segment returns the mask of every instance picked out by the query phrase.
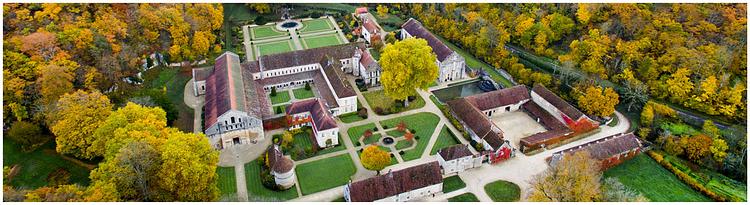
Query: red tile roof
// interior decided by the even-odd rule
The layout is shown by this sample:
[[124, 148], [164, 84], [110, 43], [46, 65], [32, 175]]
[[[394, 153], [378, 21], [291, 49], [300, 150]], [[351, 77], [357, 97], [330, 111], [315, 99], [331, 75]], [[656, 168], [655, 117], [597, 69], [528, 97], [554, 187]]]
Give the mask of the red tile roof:
[[638, 148], [642, 147], [641, 140], [632, 133], [628, 133], [626, 134], [619, 134], [606, 137], [581, 145], [561, 151], [560, 153], [572, 154], [576, 152], [585, 150], [589, 152], [590, 156], [594, 159], [603, 160], [621, 153], [627, 152]]
[[306, 112], [310, 112], [312, 119], [313, 124], [318, 131], [331, 129], [337, 127], [336, 123], [327, 109], [322, 102], [315, 98], [316, 99], [311, 99], [300, 101], [295, 102], [287, 106], [287, 115], [292, 115], [301, 113]]
[[432, 49], [432, 51], [436, 54], [439, 61], [443, 61], [455, 51], [452, 50], [433, 34], [428, 30], [418, 21], [412, 18], [411, 18], [401, 26], [401, 27], [414, 37], [425, 39], [429, 45]]
[[449, 107], [457, 117], [467, 125], [478, 137], [483, 139], [491, 145], [493, 149], [499, 148], [503, 143], [503, 136], [502, 132], [497, 132], [493, 130], [501, 130], [493, 123], [479, 110], [467, 100], [464, 98], [460, 98], [455, 100], [449, 101], [447, 103]]
[[337, 97], [342, 98], [351, 97], [356, 95], [355, 91], [351, 84], [346, 80], [346, 77], [341, 68], [342, 66], [339, 60], [336, 58], [326, 55], [320, 62], [322, 67], [322, 71], [336, 95]]
[[458, 144], [456, 145], [450, 146], [442, 149], [438, 151], [438, 153], [444, 160], [448, 161], [468, 156], [472, 156], [473, 155], [466, 144]]
[[474, 95], [465, 97], [466, 99], [480, 110], [486, 110], [518, 103], [522, 101], [530, 99], [529, 90], [523, 85], [518, 85], [513, 87], [479, 94]]
[[382, 175], [355, 182], [350, 184], [350, 201], [355, 202], [370, 202], [403, 193], [441, 183], [443, 182], [442, 176], [438, 162], [434, 161], [429, 163], [419, 165], [392, 172]]
[[368, 8], [366, 7], [360, 7], [356, 8], [356, 11], [355, 11], [357, 14], [368, 13]]
[[529, 101], [523, 105], [523, 108], [531, 117], [538, 118], [540, 122], [547, 130], [543, 132], [537, 133], [527, 137], [525, 137], [520, 140], [520, 144], [527, 146], [534, 146], [539, 145], [544, 143], [545, 144], [549, 141], [557, 139], [568, 135], [573, 132], [569, 129], [561, 122], [533, 101]]
[[547, 101], [559, 110], [572, 119], [577, 120], [581, 118], [584, 114], [583, 113], [555, 94], [542, 85], [540, 84], [535, 84], [531, 91], [536, 93]]
[[291, 171], [294, 165], [293, 161], [287, 157], [283, 156], [283, 154], [279, 149], [277, 145], [271, 145], [268, 149], [266, 153], [267, 153], [269, 162], [269, 165], [272, 170], [277, 173], [285, 173]]
[[377, 61], [375, 61], [371, 54], [367, 49], [363, 49], [362, 54], [362, 58], [360, 59], [360, 63], [364, 66], [366, 71], [370, 72], [373, 71], [381, 69]]
[[214, 71], [206, 80], [206, 89], [204, 111], [205, 109], [205, 128], [210, 127], [217, 122], [218, 117], [230, 110], [246, 111], [244, 85], [242, 77], [242, 70], [239, 61], [239, 57], [235, 54], [227, 52], [218, 57], [214, 66]]
[[364, 18], [364, 20], [363, 27], [371, 34], [377, 34], [380, 32], [376, 31], [379, 29], [378, 28], [373, 21], [368, 18]]
[[355, 42], [351, 43], [329, 46], [293, 51], [288, 52], [262, 56], [259, 58], [260, 70], [271, 70], [306, 65], [317, 63], [325, 56], [330, 56], [337, 60], [347, 58], [351, 58], [356, 50], [366, 47], [363, 42]]

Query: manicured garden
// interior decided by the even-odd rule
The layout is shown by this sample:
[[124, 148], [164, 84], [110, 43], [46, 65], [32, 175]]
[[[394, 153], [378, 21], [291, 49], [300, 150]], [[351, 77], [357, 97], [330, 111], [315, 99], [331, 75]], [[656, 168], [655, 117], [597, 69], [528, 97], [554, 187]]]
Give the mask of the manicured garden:
[[54, 139], [33, 151], [28, 153], [22, 151], [17, 143], [7, 138], [3, 138], [3, 166], [9, 166], [17, 165], [21, 168], [16, 175], [9, 181], [3, 182], [17, 188], [28, 189], [34, 189], [49, 185], [48, 181], [48, 177], [55, 175], [53, 172], [61, 173], [62, 172], [67, 172], [69, 176], [68, 182], [72, 184], [79, 184], [85, 186], [89, 185], [89, 170], [86, 168], [63, 158], [59, 154], [55, 152], [55, 146]]
[[364, 134], [366, 130], [372, 130], [376, 128], [375, 124], [373, 123], [367, 123], [369, 124], [361, 125], [356, 127], [352, 127], [347, 130], [347, 132], [353, 144], [356, 146], [357, 142], [359, 142], [359, 138]]
[[324, 17], [324, 18], [302, 21], [303, 26], [299, 31], [299, 33], [310, 33], [334, 29], [334, 28], [329, 19]]
[[519, 186], [511, 182], [506, 181], [502, 180], [499, 180], [488, 184], [484, 186], [485, 191], [493, 201], [498, 202], [512, 202], [520, 200], [520, 190]]
[[472, 193], [463, 193], [465, 194], [458, 195], [448, 199], [449, 202], [479, 202], [478, 198]]
[[682, 202], [691, 201], [711, 201], [710, 199], [683, 183], [673, 174], [661, 166], [650, 157], [644, 154], [640, 154], [632, 159], [627, 161], [604, 172], [603, 177], [616, 177], [622, 183], [632, 189], [637, 190], [653, 202], [682, 201]]
[[270, 99], [272, 104], [276, 104], [283, 103], [290, 101], [291, 99], [288, 91], [284, 90], [285, 91], [278, 91], [275, 96], [271, 96], [269, 93], [269, 97]]
[[456, 190], [466, 187], [466, 185], [458, 175], [456, 175], [443, 179], [443, 192], [445, 193], [449, 193]]
[[251, 27], [249, 29], [251, 33], [251, 37], [253, 40], [269, 38], [285, 36], [289, 35], [288, 34], [288, 33], [284, 31], [280, 31], [276, 30], [275, 25], [261, 25], [263, 26]]
[[266, 188], [262, 183], [260, 176], [261, 166], [254, 160], [250, 162], [245, 164], [245, 174], [247, 190], [249, 196], [253, 197], [262, 198], [263, 200], [274, 201], [284, 201], [298, 197], [296, 189], [294, 186], [289, 189], [282, 191], [276, 191]]
[[408, 107], [404, 107], [399, 103], [397, 104], [395, 100], [385, 95], [383, 89], [379, 90], [362, 93], [368, 103], [375, 113], [381, 115], [385, 115], [407, 111], [424, 107], [425, 103], [424, 99], [422, 97], [415, 93], [415, 99], [409, 103]]
[[378, 133], [379, 134], [374, 134], [371, 136], [364, 139], [363, 138], [363, 143], [366, 144], [371, 144], [379, 142], [382, 136]]
[[312, 90], [313, 89], [298, 88], [299, 89], [295, 89], [291, 92], [293, 92], [295, 98], [299, 100], [304, 99], [316, 97], [315, 96]]
[[339, 116], [339, 118], [342, 122], [346, 123], [350, 123], [360, 121], [366, 119], [361, 117], [356, 113], [347, 113], [349, 114], [344, 114]]
[[267, 43], [263, 43], [255, 45], [257, 47], [257, 51], [258, 51], [255, 55], [256, 59], [261, 56], [287, 52], [295, 50], [292, 48], [294, 47], [291, 41], [292, 40], [284, 40], [282, 41], [275, 41]]
[[453, 134], [447, 127], [448, 126], [444, 126], [441, 130], [437, 140], [433, 146], [432, 150], [430, 155], [433, 155], [437, 153], [440, 149], [451, 146], [452, 145], [458, 144], [460, 143]]
[[305, 48], [306, 49], [322, 47], [342, 44], [345, 42], [339, 38], [339, 34], [337, 33], [331, 33], [333, 34], [329, 34], [314, 36], [307, 36], [300, 38], [301, 41]]
[[346, 184], [349, 180], [351, 176], [355, 174], [356, 169], [349, 154], [344, 154], [307, 163], [296, 165], [296, 173], [301, 190], [303, 195], [306, 195], [337, 187]]
[[398, 123], [402, 122], [406, 122], [408, 129], [412, 130], [416, 140], [417, 144], [415, 148], [407, 151], [402, 155], [403, 161], [408, 161], [420, 158], [422, 154], [426, 148], [430, 139], [432, 135], [435, 130], [440, 118], [436, 115], [432, 113], [423, 112], [410, 115], [386, 120], [379, 122], [384, 128], [389, 127], [395, 127]]
[[216, 171], [218, 176], [218, 187], [222, 196], [231, 196], [237, 193], [237, 191], [235, 169], [234, 167], [217, 167]]

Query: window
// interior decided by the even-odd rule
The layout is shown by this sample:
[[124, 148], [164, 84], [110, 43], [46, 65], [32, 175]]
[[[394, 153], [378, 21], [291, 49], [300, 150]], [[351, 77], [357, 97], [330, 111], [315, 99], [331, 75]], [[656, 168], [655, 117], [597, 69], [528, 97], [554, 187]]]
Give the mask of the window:
[[231, 117], [230, 120], [233, 125], [235, 122], [235, 117]]

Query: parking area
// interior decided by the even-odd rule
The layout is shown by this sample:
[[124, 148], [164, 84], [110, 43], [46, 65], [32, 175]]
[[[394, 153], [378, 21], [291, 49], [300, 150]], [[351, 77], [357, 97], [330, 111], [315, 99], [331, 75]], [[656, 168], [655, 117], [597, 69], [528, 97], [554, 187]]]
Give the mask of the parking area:
[[520, 139], [541, 132], [547, 131], [541, 124], [537, 122], [531, 117], [527, 114], [520, 110], [512, 112], [505, 113], [498, 115], [493, 115], [491, 118], [492, 122], [496, 124], [502, 131], [503, 129], [505, 139], [510, 140], [514, 147], [519, 147]]

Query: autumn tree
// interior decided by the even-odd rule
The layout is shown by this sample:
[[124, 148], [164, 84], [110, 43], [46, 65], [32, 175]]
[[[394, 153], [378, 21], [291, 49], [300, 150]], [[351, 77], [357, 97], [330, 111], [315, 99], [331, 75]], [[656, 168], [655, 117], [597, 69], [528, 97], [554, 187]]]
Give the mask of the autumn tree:
[[377, 12], [380, 17], [384, 17], [388, 14], [389, 10], [389, 9], [386, 5], [382, 4], [378, 4], [378, 6], [376, 8]]
[[47, 141], [48, 137], [42, 133], [42, 128], [38, 125], [30, 122], [22, 121], [18, 121], [13, 123], [7, 133], [7, 136], [11, 139], [19, 143], [25, 149], [37, 144]]
[[415, 135], [410, 132], [408, 132], [404, 134], [404, 138], [409, 142], [413, 142], [414, 136]]
[[160, 144], [166, 137], [163, 132], [167, 127], [166, 122], [166, 114], [161, 108], [155, 107], [147, 107], [128, 102], [125, 106], [111, 113], [100, 125], [94, 132], [93, 136], [95, 140], [90, 149], [95, 156], [113, 156], [120, 151], [121, 147], [133, 140], [144, 140], [156, 144]]
[[382, 73], [381, 80], [385, 94], [390, 97], [396, 100], [402, 100], [408, 106], [407, 97], [417, 94], [415, 89], [427, 89], [428, 86], [438, 78], [438, 68], [435, 62], [436, 56], [432, 53], [432, 49], [424, 39], [414, 38], [409, 38], [388, 46], [384, 49], [379, 62], [382, 68]]
[[601, 187], [602, 191], [602, 201], [611, 202], [648, 202], [649, 200], [644, 196], [637, 191], [629, 188], [620, 182], [616, 177], [610, 177], [605, 179]]
[[389, 153], [380, 149], [378, 145], [369, 145], [364, 149], [360, 155], [360, 157], [362, 164], [366, 169], [376, 171], [379, 176], [380, 171], [390, 164], [391, 160]]
[[685, 153], [689, 159], [693, 161], [697, 161], [701, 159], [705, 156], [710, 153], [710, 148], [712, 145], [712, 139], [708, 136], [703, 134], [699, 134], [694, 136], [687, 138], [687, 142], [682, 145], [684, 145]]
[[261, 14], [269, 13], [271, 10], [269, 4], [265, 3], [249, 3], [245, 5], [254, 10], [258, 13]]
[[161, 162], [160, 154], [156, 148], [145, 141], [133, 140], [129, 140], [129, 142], [119, 150], [114, 156], [107, 159], [102, 163], [100, 163], [98, 168], [91, 172], [91, 178], [97, 183], [108, 183], [116, 185], [119, 200], [150, 201], [154, 199], [152, 196], [158, 195], [159, 188], [157, 185], [158, 180], [157, 173], [160, 168]]
[[59, 66], [53, 64], [45, 66], [41, 69], [41, 75], [38, 81], [40, 85], [40, 93], [42, 96], [42, 102], [44, 105], [56, 102], [59, 97], [66, 93], [73, 91], [73, 83], [74, 77], [72, 73], [72, 69]]
[[586, 151], [581, 151], [573, 154], [565, 154], [562, 159], [542, 173], [534, 176], [531, 182], [531, 192], [528, 197], [528, 201], [553, 202], [588, 202], [600, 200], [600, 182], [601, 174], [599, 171], [600, 167], [599, 163], [592, 159]]
[[108, 98], [97, 91], [89, 92], [79, 90], [73, 93], [63, 95], [58, 101], [51, 117], [53, 122], [50, 129], [56, 137], [57, 152], [65, 154], [70, 154], [80, 158], [89, 159], [98, 156], [94, 144], [97, 139], [93, 134], [96, 129], [102, 124], [109, 115], [112, 108]]
[[168, 167], [168, 169], [160, 169], [157, 175], [160, 179], [159, 183], [160, 187], [166, 191], [165, 201], [212, 201], [218, 198], [219, 192], [217, 185], [217, 175], [216, 171], [219, 154], [210, 145], [207, 138], [201, 134], [183, 133], [175, 130], [170, 133], [168, 138], [164, 144], [160, 147], [162, 164], [161, 167]]
[[597, 86], [587, 86], [583, 92], [583, 94], [578, 97], [578, 104], [584, 112], [598, 116], [609, 116], [613, 114], [615, 110], [615, 106], [619, 103], [619, 96], [613, 89], [608, 87], [603, 89]]

